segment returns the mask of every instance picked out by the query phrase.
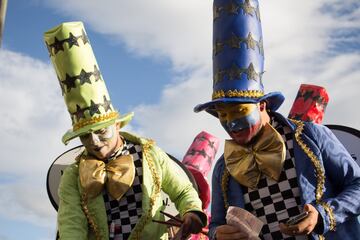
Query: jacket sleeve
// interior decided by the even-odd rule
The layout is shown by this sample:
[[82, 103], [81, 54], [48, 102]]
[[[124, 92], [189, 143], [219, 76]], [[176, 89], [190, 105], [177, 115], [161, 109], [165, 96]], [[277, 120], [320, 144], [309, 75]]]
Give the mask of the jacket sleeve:
[[343, 223], [350, 218], [354, 218], [360, 214], [360, 201], [357, 199], [360, 194], [360, 168], [342, 144], [327, 127], [319, 125], [309, 125], [309, 128], [307, 132], [315, 140], [320, 151], [320, 154], [323, 161], [325, 172], [325, 182], [328, 180], [333, 189], [332, 197], [328, 197], [324, 194], [320, 204], [315, 204], [316, 207], [323, 219], [323, 234], [330, 230], [335, 230], [336, 225]]
[[215, 239], [215, 231], [218, 226], [226, 224], [226, 218], [225, 220], [226, 212], [225, 205], [223, 197], [222, 189], [221, 185], [224, 166], [224, 161], [222, 156], [217, 162], [214, 168], [213, 174], [212, 177], [212, 194], [211, 215], [211, 219], [209, 227], [209, 238], [211, 239]]
[[187, 212], [191, 211], [195, 211], [199, 216], [204, 224], [207, 225], [207, 218], [206, 214], [202, 210], [202, 203], [196, 191], [189, 180], [182, 177], [182, 174], [177, 171], [182, 171], [177, 164], [172, 161], [165, 152], [163, 152], [159, 147], [155, 147], [156, 154], [160, 163], [162, 171], [162, 181], [161, 185], [164, 192], [168, 194], [172, 202], [174, 202], [176, 207], [181, 215], [182, 216]]
[[81, 206], [80, 195], [78, 187], [78, 170], [77, 165], [73, 164], [68, 167], [61, 178], [61, 180], [58, 193], [59, 193], [59, 199], [58, 220], [58, 224], [60, 239], [75, 239], [84, 240], [88, 238], [88, 227], [87, 220], [82, 210]]

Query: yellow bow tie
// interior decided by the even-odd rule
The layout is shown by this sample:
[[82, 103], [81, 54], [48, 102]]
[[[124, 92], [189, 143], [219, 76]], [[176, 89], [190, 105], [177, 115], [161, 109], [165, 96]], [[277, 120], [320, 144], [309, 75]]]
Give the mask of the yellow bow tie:
[[85, 192], [89, 198], [93, 198], [100, 194], [103, 188], [105, 183], [106, 183], [107, 190], [112, 197], [118, 200], [125, 194], [132, 184], [134, 180], [135, 174], [135, 168], [132, 156], [130, 155], [124, 155], [120, 156], [106, 164], [102, 161], [94, 159], [89, 158], [88, 156], [80, 158], [79, 167], [80, 183]]
[[247, 146], [242, 146], [231, 140], [226, 140], [225, 145], [224, 157], [226, 166], [231, 176], [232, 176], [242, 185], [255, 189], [260, 179], [261, 172], [277, 181], [279, 179], [285, 158], [286, 154], [286, 148], [283, 140], [281, 136], [268, 122], [263, 128], [263, 131], [254, 144]]

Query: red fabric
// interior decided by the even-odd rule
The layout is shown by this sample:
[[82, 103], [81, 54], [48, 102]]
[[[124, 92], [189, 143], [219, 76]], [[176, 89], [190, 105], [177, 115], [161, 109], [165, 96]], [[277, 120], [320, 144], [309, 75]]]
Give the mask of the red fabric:
[[325, 88], [319, 86], [306, 84], [302, 84], [300, 87], [288, 117], [293, 119], [312, 122], [316, 123], [321, 124], [324, 116], [324, 114], [329, 98]]

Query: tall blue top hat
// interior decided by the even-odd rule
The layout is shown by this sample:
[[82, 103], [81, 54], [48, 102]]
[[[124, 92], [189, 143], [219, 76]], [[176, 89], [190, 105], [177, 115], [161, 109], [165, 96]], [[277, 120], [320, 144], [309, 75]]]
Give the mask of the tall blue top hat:
[[279, 92], [275, 92], [264, 94], [264, 89], [262, 81], [262, 76], [264, 72], [264, 55], [262, 33], [258, 0], [214, 0], [213, 14], [213, 88], [212, 101], [202, 104], [197, 105], [194, 109], [195, 113], [204, 110], [217, 117], [217, 114], [213, 107], [217, 103], [235, 102], [236, 103], [257, 103], [261, 101], [266, 101], [268, 108], [272, 111], [278, 109], [284, 100], [284, 96]]

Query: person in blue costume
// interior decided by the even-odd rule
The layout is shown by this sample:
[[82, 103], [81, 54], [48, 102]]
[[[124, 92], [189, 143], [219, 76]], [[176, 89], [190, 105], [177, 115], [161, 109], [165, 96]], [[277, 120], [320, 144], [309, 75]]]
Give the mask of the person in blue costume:
[[[224, 153], [216, 163], [212, 178], [212, 197], [210, 230], [209, 235], [210, 239], [247, 239], [246, 235], [235, 227], [226, 224], [226, 213], [229, 206], [241, 207], [259, 218], [264, 224], [260, 234], [260, 239], [357, 239], [360, 235], [360, 227], [357, 217], [360, 213], [360, 168], [343, 146], [327, 127], [311, 123], [288, 119], [276, 112], [285, 99], [280, 92], [265, 93], [263, 84], [264, 62], [263, 42], [258, 0], [214, 0], [213, 43], [213, 92], [211, 101], [195, 107], [194, 112], [206, 111], [217, 118], [231, 138], [225, 142]], [[306, 218], [294, 225], [285, 224], [288, 220], [304, 211], [309, 213]]]

